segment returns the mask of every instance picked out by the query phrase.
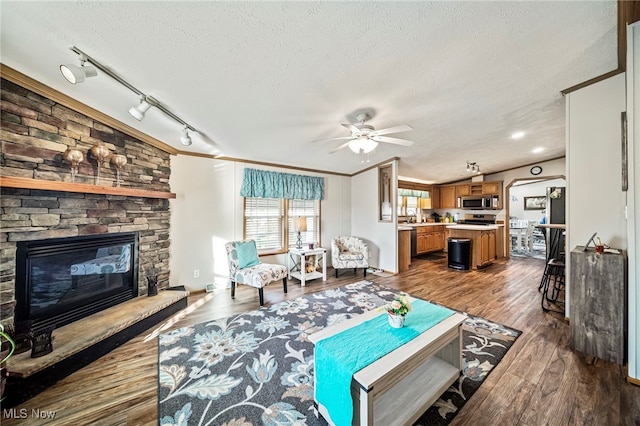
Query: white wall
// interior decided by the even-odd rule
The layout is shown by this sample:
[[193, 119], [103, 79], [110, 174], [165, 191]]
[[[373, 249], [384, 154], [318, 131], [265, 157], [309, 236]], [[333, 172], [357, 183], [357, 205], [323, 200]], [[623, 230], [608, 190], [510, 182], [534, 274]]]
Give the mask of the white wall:
[[[625, 110], [625, 74], [620, 74], [566, 95], [566, 106], [567, 128], [567, 231], [566, 248], [568, 253], [578, 245], [583, 245], [595, 231], [602, 241], [614, 248], [627, 250], [625, 207], [625, 196], [621, 188], [621, 112]], [[570, 256], [567, 256], [566, 316], [570, 316], [571, 268]]]
[[[170, 285], [184, 285], [190, 290], [202, 290], [208, 282], [220, 287], [228, 286], [228, 266], [224, 244], [228, 241], [243, 239], [243, 198], [239, 194], [245, 167], [325, 177], [325, 198], [321, 203], [321, 238], [320, 245], [330, 251], [330, 239], [336, 235], [348, 235], [351, 231], [351, 190], [349, 177], [305, 172], [282, 168], [260, 166], [230, 161], [180, 155], [171, 159], [171, 189], [177, 196], [175, 200], [171, 200], [171, 236]], [[286, 264], [286, 254], [260, 257], [262, 261]], [[194, 278], [193, 270], [200, 270], [200, 278]]]
[[601, 240], [613, 248], [627, 249], [625, 209], [625, 195], [621, 188], [621, 112], [625, 110], [625, 74], [620, 74], [605, 80], [591, 85], [567, 95], [567, 129], [568, 139], [567, 152], [568, 164], [567, 168], [568, 196], [568, 236], [567, 251], [578, 245], [583, 245], [593, 232], [597, 232]]
[[524, 198], [535, 196], [546, 196], [546, 187], [565, 187], [567, 182], [563, 179], [553, 179], [549, 180], [530, 183], [526, 183], [519, 185], [515, 185], [511, 187], [509, 193], [505, 195], [510, 201], [510, 208], [509, 213], [511, 217], [516, 217], [521, 220], [538, 221], [545, 216], [545, 210], [524, 210]]
[[[354, 176], [351, 180], [351, 227], [352, 235], [363, 238], [368, 244], [370, 252], [369, 266], [392, 272], [398, 272], [397, 255], [397, 224], [395, 202], [397, 198], [397, 189], [392, 190], [394, 205], [393, 209], [394, 215], [391, 222], [378, 222], [378, 171], [377, 167]], [[392, 164], [393, 174], [393, 182], [397, 182], [397, 161], [393, 160]]]
[[640, 23], [636, 23], [627, 27], [628, 31], [627, 74], [627, 106], [629, 149], [629, 188], [627, 193], [628, 219], [628, 265], [629, 269], [628, 324], [629, 347], [628, 356], [628, 376], [640, 382], [640, 262], [639, 258], [640, 240], [640, 79], [639, 75], [640, 71]]

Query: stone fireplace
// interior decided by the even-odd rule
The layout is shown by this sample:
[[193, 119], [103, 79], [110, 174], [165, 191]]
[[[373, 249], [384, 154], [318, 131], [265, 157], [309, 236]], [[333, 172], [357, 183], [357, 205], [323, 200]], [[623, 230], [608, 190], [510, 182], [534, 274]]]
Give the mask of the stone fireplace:
[[[135, 232], [138, 237], [138, 261], [136, 270], [135, 297], [147, 295], [146, 273], [151, 271], [158, 276], [158, 288], [167, 288], [169, 281], [169, 199], [162, 194], [169, 194], [170, 160], [169, 152], [126, 134], [117, 129], [2, 77], [0, 81], [2, 94], [2, 115], [0, 173], [3, 177], [0, 201], [0, 321], [8, 325], [14, 321], [17, 307], [16, 269], [18, 245], [25, 242]], [[120, 171], [123, 191], [132, 190], [131, 194], [120, 195], [113, 192], [116, 171], [107, 161], [102, 165], [100, 186], [94, 184], [98, 164], [89, 151], [97, 144], [101, 144], [112, 153], [126, 156], [128, 162]], [[10, 178], [24, 179], [38, 182], [67, 183], [69, 187], [90, 187], [92, 191], [47, 189], [36, 189], [32, 187], [8, 187], [4, 182]], [[85, 154], [79, 165], [75, 183], [69, 183], [71, 179], [70, 166], [61, 155], [70, 147]], [[134, 193], [135, 189], [157, 193], [161, 196]], [[103, 194], [93, 189], [99, 187], [108, 188]]]
[[[1, 91], [0, 170], [0, 322], [8, 326], [16, 321], [33, 321], [33, 327], [55, 326], [53, 352], [32, 359], [28, 352], [13, 355], [7, 362], [8, 380], [3, 406], [12, 407], [101, 356], [186, 306], [188, 293], [175, 287], [154, 297], [140, 297], [147, 295], [147, 274], [153, 275], [160, 290], [169, 287], [170, 227], [169, 199], [176, 197], [169, 189], [170, 157], [176, 150], [2, 65]], [[96, 180], [98, 165], [91, 151], [97, 144], [105, 148], [112, 154], [127, 158], [126, 164], [117, 171], [108, 160], [101, 164], [100, 180]], [[63, 155], [70, 148], [83, 154], [73, 182], [69, 165]], [[60, 303], [65, 308], [51, 318], [46, 317]], [[46, 255], [61, 248], [65, 249], [46, 259]], [[114, 185], [119, 171], [121, 186]]]

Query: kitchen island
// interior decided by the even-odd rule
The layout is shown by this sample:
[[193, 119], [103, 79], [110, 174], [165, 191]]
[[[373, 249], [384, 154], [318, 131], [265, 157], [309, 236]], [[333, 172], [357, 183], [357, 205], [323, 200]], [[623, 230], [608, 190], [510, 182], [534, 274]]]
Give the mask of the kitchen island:
[[447, 226], [449, 237], [456, 238], [466, 238], [471, 239], [471, 265], [472, 269], [476, 269], [488, 266], [497, 258], [497, 234], [499, 227], [498, 225], [476, 225], [452, 224]]

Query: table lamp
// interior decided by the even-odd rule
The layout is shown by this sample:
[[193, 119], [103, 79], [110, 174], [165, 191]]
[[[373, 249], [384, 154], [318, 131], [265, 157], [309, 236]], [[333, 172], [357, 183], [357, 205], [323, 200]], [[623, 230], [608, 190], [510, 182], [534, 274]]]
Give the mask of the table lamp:
[[294, 231], [298, 233], [297, 238], [296, 248], [298, 249], [302, 249], [301, 232], [306, 232], [307, 230], [307, 218], [298, 216], [293, 221], [293, 227]]

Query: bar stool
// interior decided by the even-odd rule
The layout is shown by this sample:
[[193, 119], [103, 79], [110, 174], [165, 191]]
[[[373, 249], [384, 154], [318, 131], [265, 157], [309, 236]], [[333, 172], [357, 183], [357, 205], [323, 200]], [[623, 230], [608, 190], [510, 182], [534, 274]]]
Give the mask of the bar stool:
[[565, 286], [565, 264], [564, 259], [559, 259], [553, 258], [547, 262], [539, 288], [542, 292], [541, 306], [544, 311], [551, 311], [565, 314], [564, 313], [564, 309], [560, 310], [550, 309], [551, 304], [564, 306], [564, 300], [558, 300], [561, 292]]

